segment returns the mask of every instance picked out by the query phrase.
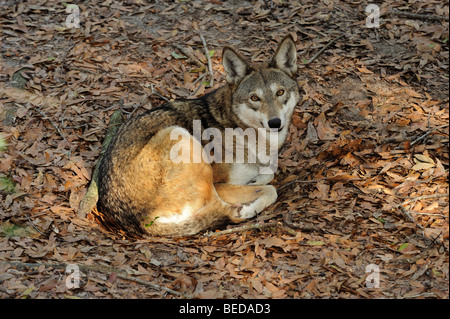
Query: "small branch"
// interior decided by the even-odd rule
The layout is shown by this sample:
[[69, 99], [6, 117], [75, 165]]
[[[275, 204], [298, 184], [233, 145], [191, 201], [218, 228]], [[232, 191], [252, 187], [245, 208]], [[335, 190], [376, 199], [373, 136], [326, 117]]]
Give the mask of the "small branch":
[[433, 132], [442, 128], [448, 127], [450, 125], [448, 124], [444, 124], [444, 125], [431, 129], [428, 131], [423, 135], [418, 138], [412, 142], [411, 142], [410, 146], [412, 146], [421, 140], [424, 139]]
[[117, 277], [121, 278], [122, 279], [135, 282], [140, 284], [145, 285], [157, 290], [163, 290], [168, 292], [174, 295], [181, 296], [188, 299], [192, 299], [194, 297], [193, 296], [189, 294], [185, 294], [166, 287], [155, 284], [136, 278], [120, 273], [117, 273]]
[[394, 9], [390, 11], [393, 15], [402, 16], [413, 19], [428, 20], [432, 20], [439, 21], [443, 20], [448, 22], [449, 21], [449, 17], [436, 15], [430, 14], [418, 14], [406, 12], [399, 11], [399, 10]]
[[425, 199], [430, 199], [444, 197], [449, 197], [449, 193], [443, 193], [445, 194], [441, 194], [425, 195], [416, 197], [406, 201], [401, 204], [402, 205], [406, 205], [413, 202]]
[[317, 59], [320, 54], [321, 54], [328, 48], [338, 40], [344, 37], [346, 35], [342, 34], [337, 37], [333, 39], [318, 52], [310, 59], [304, 64], [307, 65], [311, 63]]
[[[408, 219], [410, 221], [413, 223], [416, 223], [415, 219], [413, 218], [403, 205], [404, 204], [400, 204], [400, 206], [399, 206], [401, 209], [403, 213]], [[417, 224], [418, 227], [422, 229], [424, 228], [421, 225]]]
[[422, 226], [416, 223], [415, 219], [410, 214], [415, 212], [409, 212], [404, 206], [417, 201], [425, 199], [430, 199], [444, 197], [448, 197], [450, 193], [446, 193], [444, 194], [439, 194], [427, 195], [419, 196], [403, 202], [404, 203], [397, 204], [394, 208], [398, 207], [407, 218], [407, 219], [413, 223], [415, 223], [417, 227], [423, 230]]
[[292, 214], [288, 212], [284, 213], [283, 214], [283, 222], [288, 226], [301, 231], [322, 231], [322, 229], [313, 225], [303, 225], [298, 223], [294, 223], [292, 219]]
[[359, 180], [356, 177], [348, 178], [347, 177], [341, 178], [341, 176], [337, 176], [333, 177], [325, 177], [317, 179], [309, 180], [295, 180], [288, 182], [280, 187], [276, 190], [280, 191], [285, 188], [293, 184], [298, 184], [296, 183], [302, 184], [313, 183], [317, 183], [321, 181], [335, 181], [333, 182], [339, 181], [348, 182], [356, 180]]
[[[124, 270], [111, 267], [107, 266], [95, 265], [87, 265], [77, 264], [77, 265], [81, 271], [97, 271], [105, 274], [109, 274], [115, 272], [120, 279], [126, 280], [135, 282], [144, 285], [148, 286], [156, 290], [161, 290], [166, 291], [174, 295], [181, 296], [187, 298], [192, 298], [193, 296], [176, 291], [175, 290], [136, 278], [123, 274]], [[26, 263], [14, 261], [0, 261], [0, 264], [5, 264], [9, 265], [13, 267], [22, 268], [26, 267], [29, 268], [38, 268], [42, 266], [60, 269], [66, 269], [68, 265], [64, 263], [59, 264], [51, 263]]]
[[213, 71], [212, 66], [211, 60], [208, 48], [205, 40], [202, 34], [199, 33], [199, 35], [201, 39], [203, 44], [208, 65], [208, 70], [210, 77], [210, 82], [209, 87], [213, 87], [214, 83]]
[[151, 84], [151, 95], [155, 95], [159, 97], [165, 101], [168, 102], [170, 102], [170, 100], [154, 90], [153, 84]]
[[98, 72], [87, 69], [74, 66], [69, 65], [65, 65], [65, 67], [67, 67], [71, 69], [72, 70], [80, 71], [86, 73], [94, 74], [98, 74]]
[[151, 94], [146, 95], [142, 101], [138, 104], [136, 104], [136, 105], [131, 112], [130, 111], [128, 117], [132, 117], [132, 116], [135, 112], [135, 111], [141, 107], [146, 104], [149, 99], [153, 94], [154, 93], [149, 93]]
[[185, 48], [177, 44], [172, 44], [172, 46], [188, 57], [188, 61], [192, 62], [198, 66], [200, 68], [205, 68], [205, 65], [200, 61], [190, 52]]
[[208, 73], [205, 73], [200, 76], [194, 81], [194, 85], [198, 82], [200, 82], [195, 91], [191, 94], [188, 96], [195, 96], [201, 87], [203, 83], [202, 80], [207, 74]]
[[[410, 147], [429, 136], [431, 134], [435, 131], [449, 126], [449, 124], [446, 124], [439, 126], [429, 130], [424, 134], [416, 138], [414, 137], [402, 137], [386, 138], [381, 140], [380, 143], [384, 144], [387, 143], [399, 143], [403, 142], [412, 141], [410, 144]], [[395, 149], [403, 149], [403, 146], [399, 146]]]
[[385, 138], [379, 141], [381, 144], [396, 143], [406, 142], [411, 140], [413, 138], [409, 137], [391, 137], [389, 138]]
[[275, 226], [279, 223], [277, 222], [270, 222], [266, 223], [262, 222], [264, 223], [255, 223], [241, 226], [217, 232], [210, 232], [205, 235], [208, 237], [216, 237], [233, 233], [250, 230], [255, 229], [262, 229], [271, 227]]
[[429, 213], [415, 212], [414, 213], [413, 211], [409, 213], [413, 214], [422, 215], [431, 216], [443, 218], [448, 218], [450, 217], [442, 214]]
[[46, 236], [32, 221], [30, 218], [29, 214], [27, 213], [26, 212], [25, 216], [33, 228], [42, 235], [45, 236]]
[[325, 180], [325, 178], [320, 178], [322, 179], [306, 180], [294, 180], [287, 183], [279, 187], [277, 190], [280, 191], [285, 188], [293, 184], [302, 183], [316, 183], [320, 181]]
[[[405, 263], [409, 264], [413, 264], [418, 260], [422, 259], [423, 258], [428, 254], [428, 250], [424, 250], [424, 251], [413, 257], [400, 257], [394, 258], [388, 261], [388, 263], [392, 263], [405, 264]], [[396, 252], [398, 252], [397, 250]]]
[[[136, 105], [130, 113], [129, 116], [130, 118], [134, 113], [135, 111], [147, 103], [147, 102], [151, 96], [155, 95], [161, 98], [167, 102], [169, 102], [169, 100], [165, 97], [160, 94], [154, 90], [153, 84], [150, 85], [151, 89], [151, 93], [150, 93], [147, 95], [145, 97], [140, 103]], [[122, 100], [122, 104], [123, 106], [123, 102]]]

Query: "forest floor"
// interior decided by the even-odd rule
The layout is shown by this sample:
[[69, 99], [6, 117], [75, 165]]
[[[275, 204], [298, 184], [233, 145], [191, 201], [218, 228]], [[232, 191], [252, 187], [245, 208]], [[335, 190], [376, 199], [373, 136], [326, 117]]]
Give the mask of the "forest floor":
[[[39, 0], [20, 2], [9, 0], [0, 2], [0, 298], [419, 298], [449, 298], [449, 130], [449, 47], [449, 9], [447, 1], [382, 1], [378, 28], [368, 28], [373, 20], [365, 11], [369, 1], [307, 0], [299, 2], [287, 0], [217, 1], [130, 1], [80, 1], [80, 28], [71, 28], [63, 2]], [[278, 41], [289, 33], [295, 38], [299, 57], [298, 81], [304, 95], [294, 114], [288, 139], [279, 156], [279, 169], [272, 184], [277, 188], [279, 200], [246, 224], [228, 226], [230, 232], [211, 232], [183, 238], [125, 239], [104, 230], [95, 220], [76, 215], [79, 202], [86, 192], [112, 112], [121, 107], [128, 117], [152, 108], [168, 100], [198, 96], [225, 83], [220, 59], [222, 46], [234, 46], [252, 61], [264, 61], [272, 55]], [[199, 33], [205, 38], [212, 63], [214, 87], [210, 89], [205, 52]], [[78, 284], [66, 266], [74, 263], [82, 273]], [[422, 15], [405, 17], [393, 10]]]

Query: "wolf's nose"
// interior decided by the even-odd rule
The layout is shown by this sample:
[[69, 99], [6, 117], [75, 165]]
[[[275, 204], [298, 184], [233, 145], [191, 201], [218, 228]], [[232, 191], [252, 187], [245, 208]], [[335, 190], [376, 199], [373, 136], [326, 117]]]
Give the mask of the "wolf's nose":
[[278, 118], [273, 118], [269, 120], [268, 123], [269, 128], [279, 129], [281, 125], [281, 120]]

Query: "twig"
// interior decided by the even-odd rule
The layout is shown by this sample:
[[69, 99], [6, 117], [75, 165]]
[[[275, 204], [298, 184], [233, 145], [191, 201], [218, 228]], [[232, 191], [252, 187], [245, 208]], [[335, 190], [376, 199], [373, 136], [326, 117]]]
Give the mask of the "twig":
[[317, 183], [321, 181], [353, 181], [358, 179], [356, 178], [345, 178], [341, 179], [340, 176], [337, 176], [333, 177], [325, 177], [317, 179], [309, 180], [295, 180], [288, 182], [277, 189], [279, 191], [290, 185], [300, 183]]
[[422, 215], [431, 216], [443, 218], [448, 218], [450, 217], [442, 214], [429, 213], [417, 212], [413, 212], [413, 211], [409, 213], [413, 214]]
[[[407, 200], [402, 203], [394, 205], [393, 205], [391, 209], [396, 209], [400, 208], [402, 212], [407, 218], [410, 221], [423, 231], [425, 229], [421, 225], [416, 223], [415, 219], [411, 216], [411, 213], [416, 213], [414, 212], [409, 212], [404, 206], [413, 202], [415, 202], [419, 200], [437, 198], [444, 197], [448, 197], [450, 193], [445, 193], [447, 194], [442, 194], [426, 195], [420, 196]], [[378, 212], [382, 211], [381, 210], [380, 208], [377, 212]]]
[[434, 127], [436, 128], [431, 129], [421, 136], [412, 142], [411, 142], [410, 146], [412, 146], [421, 140], [425, 138], [433, 132], [442, 128], [448, 127], [449, 125], [450, 124], [445, 124], [438, 127]]
[[[192, 298], [191, 294], [185, 294], [166, 287], [155, 284], [136, 278], [127, 275], [121, 272], [125, 271], [124, 270], [111, 267], [107, 266], [95, 265], [77, 265], [81, 271], [97, 271], [102, 273], [109, 274], [115, 272], [120, 279], [132, 281], [140, 284], [145, 285], [157, 290], [163, 290], [175, 295], [180, 296], [187, 298]], [[24, 268], [24, 267], [31, 268], [38, 268], [42, 266], [61, 269], [67, 269], [68, 264], [63, 263], [59, 264], [51, 263], [27, 263], [12, 261], [0, 261], [0, 264], [5, 264], [9, 265], [13, 267]]]
[[46, 236], [32, 221], [30, 218], [29, 214], [27, 213], [26, 212], [25, 216], [34, 229], [41, 234], [41, 235]]
[[[154, 90], [153, 84], [150, 85], [151, 89], [151, 93], [150, 93], [147, 95], [145, 97], [140, 103], [136, 105], [130, 113], [129, 116], [130, 118], [134, 113], [134, 112], [145, 104], [146, 104], [149, 98], [153, 95], [155, 95], [163, 99], [167, 102], [169, 102], [169, 100], [165, 97], [160, 94]], [[123, 106], [123, 103], [122, 104]]]
[[167, 102], [171, 101], [170, 100], [154, 90], [153, 85], [152, 83], [151, 85], [151, 95], [155, 95], [159, 97]]
[[288, 212], [287, 213], [283, 213], [282, 218], [283, 216], [283, 221], [287, 226], [303, 231], [322, 231], [322, 229], [313, 225], [303, 225], [298, 223], [294, 223], [292, 219], [292, 214]]
[[[412, 138], [410, 137], [400, 136], [402, 137], [395, 137], [385, 138], [379, 141], [382, 144], [397, 143], [406, 142], [412, 140]], [[403, 148], [403, 146], [398, 146], [398, 148]]]
[[177, 44], [172, 44], [172, 46], [188, 57], [188, 61], [192, 62], [198, 66], [200, 68], [205, 68], [205, 65], [200, 61], [191, 53], [185, 48]]
[[121, 278], [122, 279], [131, 281], [148, 286], [154, 289], [159, 290], [163, 290], [175, 295], [185, 297], [183, 298], [191, 299], [194, 297], [193, 296], [189, 294], [185, 294], [166, 287], [155, 284], [136, 278], [124, 274], [118, 273], [117, 272], [117, 277]]
[[201, 80], [208, 74], [206, 73], [203, 74], [197, 78], [195, 82], [194, 83], [194, 84], [198, 82], [199, 80], [200, 82], [195, 91], [191, 94], [188, 96], [195, 96], [201, 87], [203, 83]]
[[[401, 257], [394, 258], [388, 261], [388, 263], [403, 264], [412, 264], [421, 259], [425, 257], [429, 253], [428, 250], [425, 250], [413, 257], [412, 256], [408, 257], [403, 257], [404, 255]], [[398, 251], [396, 251], [394, 252], [398, 253]]]
[[[410, 143], [410, 147], [417, 143], [418, 142], [424, 139], [428, 136], [435, 131], [449, 126], [449, 124], [444, 124], [444, 125], [436, 127], [427, 131], [426, 133], [414, 139], [414, 137], [402, 137], [386, 138], [381, 140], [380, 143], [397, 143], [409, 141], [414, 140]], [[399, 146], [395, 149], [402, 149], [403, 147], [404, 146]]]
[[399, 205], [406, 205], [413, 202], [425, 199], [439, 198], [442, 197], [449, 197], [449, 193], [443, 193], [445, 194], [441, 194], [425, 195], [416, 197], [406, 201]]
[[262, 229], [271, 227], [275, 226], [279, 223], [277, 222], [270, 222], [266, 223], [262, 222], [264, 223], [255, 223], [241, 226], [217, 232], [211, 232], [206, 234], [207, 237], [216, 237], [229, 234], [232, 233], [244, 231], [254, 229]]
[[412, 295], [408, 295], [404, 296], [405, 298], [412, 299], [420, 297], [435, 297], [435, 298], [439, 296], [432, 292], [422, 292], [424, 293], [420, 293]]
[[[413, 218], [403, 205], [404, 204], [400, 204], [400, 206], [399, 206], [401, 209], [403, 213], [412, 223], [416, 223], [415, 219]], [[423, 230], [423, 227], [421, 225], [417, 224], [417, 226]]]
[[[410, 213], [404, 206], [413, 202], [415, 202], [419, 200], [437, 198], [444, 197], [448, 197], [450, 193], [445, 193], [447, 194], [441, 194], [427, 195], [419, 196], [403, 202], [403, 203], [397, 205], [394, 207], [399, 207], [402, 211], [402, 212], [411, 222], [416, 223], [415, 219], [412, 217]], [[424, 229], [420, 224], [416, 224], [416, 226], [422, 230]]]
[[208, 65], [208, 71], [210, 76], [210, 80], [209, 87], [213, 87], [214, 83], [213, 71], [212, 66], [211, 60], [208, 48], [205, 40], [202, 34], [200, 32], [199, 35], [201, 39], [203, 44]]
[[323, 53], [324, 51], [338, 40], [344, 37], [345, 35], [346, 34], [342, 34], [337, 37], [333, 39], [318, 52], [310, 59], [304, 64], [307, 65], [311, 63], [317, 59], [319, 55]]
[[442, 231], [433, 239], [432, 239], [431, 243], [427, 246], [430, 247], [434, 244], [437, 243], [440, 245], [442, 245], [442, 242], [438, 240], [441, 235], [442, 235]]
[[280, 191], [288, 186], [293, 185], [291, 184], [304, 183], [316, 183], [320, 181], [325, 180], [325, 178], [320, 178], [322, 179], [306, 180], [294, 180], [287, 183], [279, 187], [277, 190]]
[[128, 116], [131, 117], [134, 113], [134, 112], [145, 104], [146, 104], [148, 100], [152, 94], [151, 92], [150, 94], [146, 95], [142, 101], [140, 103], [136, 104], [136, 105], [131, 112], [130, 111]]
[[395, 9], [394, 9], [390, 11], [392, 12], [391, 13], [398, 16], [403, 16], [414, 19], [429, 20], [442, 21], [440, 20], [449, 21], [449, 17], [436, 15], [430, 14], [418, 14], [400, 11]]
[[71, 69], [72, 70], [80, 71], [83, 72], [93, 74], [98, 74], [98, 72], [87, 69], [74, 66], [70, 65], [64, 65], [67, 67]]

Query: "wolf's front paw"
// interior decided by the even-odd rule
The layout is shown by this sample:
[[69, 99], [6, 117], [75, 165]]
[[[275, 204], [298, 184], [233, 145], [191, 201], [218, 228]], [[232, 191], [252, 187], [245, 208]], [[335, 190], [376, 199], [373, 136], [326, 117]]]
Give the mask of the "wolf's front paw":
[[253, 217], [257, 214], [261, 212], [263, 209], [272, 204], [276, 201], [277, 197], [276, 189], [270, 185], [268, 186], [263, 186], [255, 188], [255, 193], [259, 193], [262, 195], [255, 200], [242, 206], [242, 208], [235, 211], [235, 217], [242, 219], [249, 219]]

